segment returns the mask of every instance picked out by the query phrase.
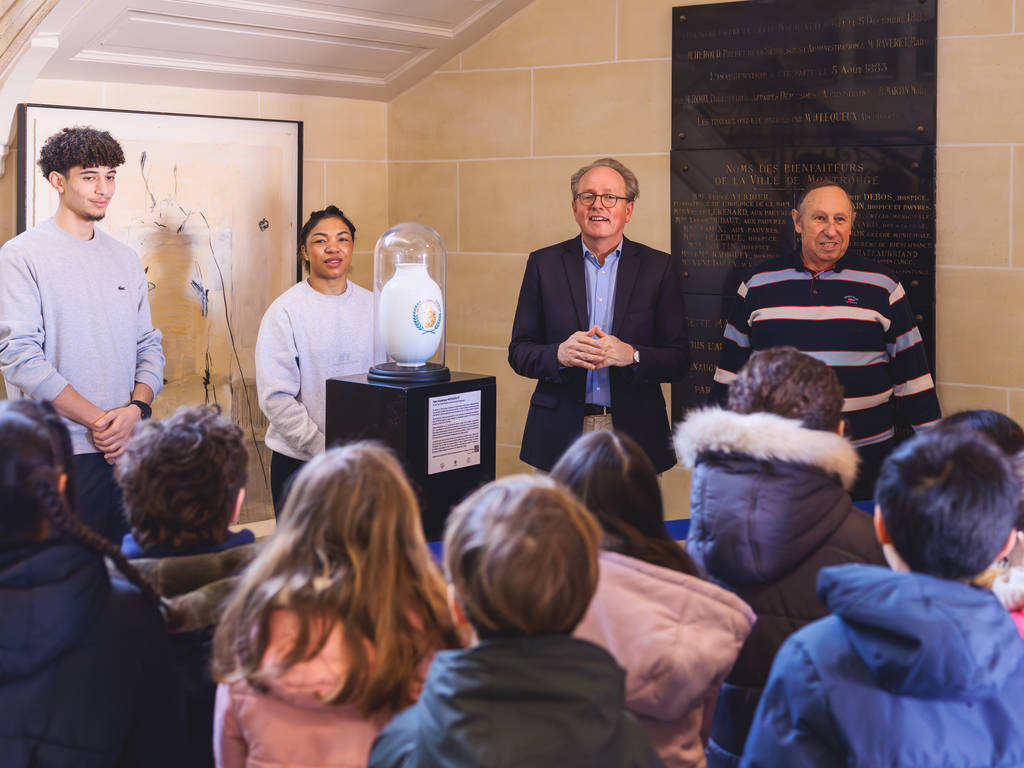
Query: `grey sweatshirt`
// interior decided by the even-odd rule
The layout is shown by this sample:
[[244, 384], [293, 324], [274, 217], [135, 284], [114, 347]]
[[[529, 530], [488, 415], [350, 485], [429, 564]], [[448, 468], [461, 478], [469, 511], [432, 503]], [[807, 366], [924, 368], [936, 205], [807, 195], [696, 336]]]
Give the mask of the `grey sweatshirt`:
[[[9, 396], [50, 401], [68, 385], [104, 411], [127, 404], [136, 382], [144, 383], [158, 394], [163, 384], [164, 357], [161, 346], [161, 333], [152, 326], [146, 276], [136, 252], [96, 228], [94, 238], [85, 242], [65, 232], [50, 219], [8, 241], [0, 250], [0, 371], [6, 382]], [[66, 419], [75, 454], [96, 452], [85, 427]]]
[[259, 404], [269, 421], [265, 442], [272, 450], [296, 459], [307, 460], [325, 449], [325, 392], [327, 379], [367, 372], [372, 363], [373, 349], [373, 294], [350, 280], [344, 294], [333, 296], [318, 293], [305, 280], [288, 289], [269, 306], [261, 322], [256, 348], [256, 373]]

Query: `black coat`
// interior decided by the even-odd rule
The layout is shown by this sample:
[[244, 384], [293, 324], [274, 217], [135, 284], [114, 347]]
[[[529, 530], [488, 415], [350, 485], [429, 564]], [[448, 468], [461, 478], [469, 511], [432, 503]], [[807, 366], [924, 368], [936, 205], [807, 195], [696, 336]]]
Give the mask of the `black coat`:
[[852, 562], [886, 564], [869, 515], [854, 506], [847, 491], [855, 479], [858, 461], [855, 447], [836, 434], [802, 428], [798, 422], [764, 413], [742, 415], [716, 409], [696, 412], [677, 428], [675, 443], [683, 465], [694, 466], [691, 488], [691, 525], [686, 548], [713, 581], [737, 594], [754, 609], [758, 619], [721, 691], [714, 717], [708, 753], [709, 766], [733, 765], [738, 761], [759, 699], [778, 649], [790, 634], [806, 624], [829, 613], [816, 594], [816, 578], [821, 567]]
[[625, 674], [606, 651], [591, 643], [565, 636], [549, 635], [485, 641], [470, 649], [439, 652], [433, 660], [418, 703], [397, 715], [380, 733], [370, 754], [370, 768], [614, 768], [664, 766], [641, 727], [625, 710]]
[[[518, 375], [539, 380], [530, 402], [522, 444], [521, 460], [543, 470], [549, 470], [573, 440], [582, 433], [587, 370], [575, 367], [560, 369], [556, 348], [573, 333], [590, 329], [581, 236], [530, 254], [518, 301], [509, 348], [509, 364]], [[645, 450], [660, 473], [676, 463], [670, 440], [670, 429], [660, 383], [681, 380], [689, 367], [689, 352], [680, 280], [670, 255], [624, 238], [617, 274], [611, 333], [640, 351], [639, 365], [610, 368], [612, 420], [615, 428], [630, 435]]]
[[0, 745], [0, 762], [4, 767], [95, 768], [138, 766], [176, 768], [183, 764], [184, 710], [170, 645], [157, 610], [123, 579], [109, 577], [102, 558], [74, 541], [51, 541], [17, 545], [0, 551]]

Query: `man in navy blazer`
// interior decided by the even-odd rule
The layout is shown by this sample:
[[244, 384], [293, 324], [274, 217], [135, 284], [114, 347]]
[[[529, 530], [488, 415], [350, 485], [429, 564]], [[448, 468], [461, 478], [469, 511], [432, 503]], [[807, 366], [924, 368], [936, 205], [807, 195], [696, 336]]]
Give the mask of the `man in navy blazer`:
[[689, 366], [689, 354], [680, 278], [670, 255], [624, 238], [623, 231], [632, 214], [638, 192], [637, 176], [616, 160], [606, 157], [580, 169], [571, 177], [572, 211], [582, 234], [573, 239], [530, 253], [516, 309], [509, 349], [509, 365], [520, 375], [538, 380], [531, 402], [522, 443], [521, 460], [547, 472], [572, 441], [583, 432], [612, 427], [633, 437], [662, 473], [677, 462], [670, 441], [670, 427], [660, 383], [681, 380]]

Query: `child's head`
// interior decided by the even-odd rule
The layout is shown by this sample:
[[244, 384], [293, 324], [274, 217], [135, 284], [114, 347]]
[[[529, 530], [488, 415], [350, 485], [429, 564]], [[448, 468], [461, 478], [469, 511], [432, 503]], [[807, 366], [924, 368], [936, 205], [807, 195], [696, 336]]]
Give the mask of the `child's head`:
[[64, 499], [68, 465], [71, 456], [70, 439], [66, 428], [50, 404], [28, 400], [0, 401], [0, 540], [19, 541], [45, 538], [50, 528], [51, 509], [67, 506]]
[[448, 520], [444, 540], [444, 559], [446, 574], [459, 605], [480, 638], [548, 634], [570, 634], [582, 618], [596, 589], [598, 576], [597, 555], [601, 531], [596, 520], [573, 494], [549, 478], [518, 475], [492, 482], [474, 493], [454, 509]]
[[631, 437], [612, 430], [601, 430], [586, 434], [574, 441], [552, 469], [551, 478], [565, 485], [577, 495], [597, 518], [605, 534], [602, 547], [633, 557], [697, 576], [699, 570], [685, 551], [672, 540], [664, 525], [662, 495], [655, 468], [647, 455]]
[[805, 428], [837, 432], [842, 418], [843, 389], [832, 369], [824, 363], [791, 347], [783, 346], [754, 352], [729, 388], [728, 406], [731, 411], [744, 414], [766, 412], [801, 421]]
[[[416, 496], [396, 458], [384, 446], [364, 442], [331, 449], [311, 460], [297, 473], [276, 530], [248, 569], [229, 601], [216, 636], [214, 671], [223, 680], [245, 679], [260, 688], [298, 662], [313, 657], [322, 648], [333, 625], [341, 621], [350, 668], [329, 701], [354, 703], [366, 714], [384, 710], [393, 711], [411, 703], [409, 685], [420, 662], [437, 649], [458, 644], [446, 602], [443, 581], [431, 558], [423, 535]], [[260, 668], [268, 642], [269, 615], [278, 608], [294, 613], [301, 629], [290, 654], [270, 668]]]
[[899, 446], [883, 463], [875, 489], [876, 523], [883, 544], [891, 542], [897, 553], [912, 571], [947, 579], [966, 579], [981, 573], [1007, 548], [1018, 512], [1019, 486], [1009, 461], [1002, 451], [986, 437], [972, 430], [954, 427], [939, 427], [921, 433]]
[[978, 409], [958, 412], [943, 419], [941, 423], [942, 427], [959, 426], [966, 427], [980, 432], [989, 438], [1005, 453], [1009, 456], [1014, 456], [1024, 450], [1024, 429], [1015, 421], [1006, 415], [990, 409]]
[[126, 515], [134, 537], [143, 550], [162, 545], [182, 550], [192, 546], [220, 543], [227, 537], [229, 524], [234, 520], [246, 481], [248, 459], [241, 428], [219, 415], [219, 407], [197, 405], [179, 408], [170, 418], [145, 422], [131, 439], [115, 468], [115, 475], [123, 491]]
[[159, 600], [149, 584], [127, 561], [118, 549], [103, 537], [80, 523], [74, 516], [68, 503], [72, 450], [69, 432], [51, 403], [24, 399], [0, 401], [0, 541], [11, 542], [40, 541], [65, 535], [100, 555], [110, 558], [125, 577], [139, 588], [148, 599], [156, 604]]

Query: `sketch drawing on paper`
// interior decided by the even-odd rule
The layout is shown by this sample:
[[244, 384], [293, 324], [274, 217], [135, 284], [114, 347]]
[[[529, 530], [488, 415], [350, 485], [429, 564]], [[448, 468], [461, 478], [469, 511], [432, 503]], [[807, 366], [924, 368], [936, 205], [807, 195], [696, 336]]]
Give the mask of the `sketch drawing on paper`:
[[56, 207], [56, 196], [34, 168], [37, 150], [46, 137], [68, 125], [91, 125], [111, 132], [124, 148], [127, 163], [118, 172], [117, 194], [101, 227], [136, 250], [147, 273], [154, 324], [162, 331], [166, 362], [164, 388], [154, 404], [154, 415], [165, 416], [182, 404], [215, 403], [245, 431], [250, 455], [244, 522], [272, 517], [269, 484], [269, 453], [262, 442], [267, 423], [258, 406], [255, 386], [254, 349], [260, 319], [268, 304], [296, 280], [295, 244], [299, 206], [300, 123], [81, 109], [28, 105], [19, 117], [19, 152], [24, 148], [19, 180], [26, 227], [50, 216]]

